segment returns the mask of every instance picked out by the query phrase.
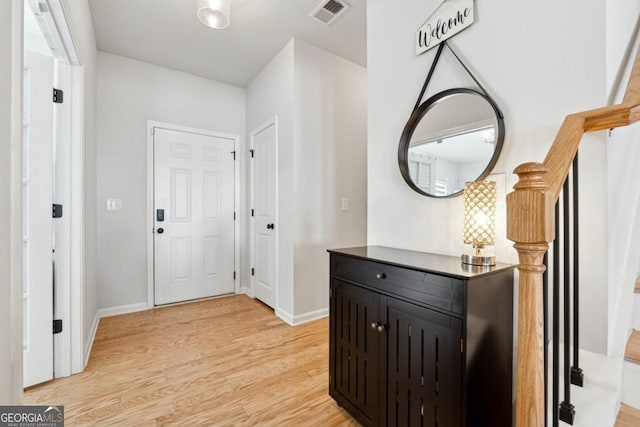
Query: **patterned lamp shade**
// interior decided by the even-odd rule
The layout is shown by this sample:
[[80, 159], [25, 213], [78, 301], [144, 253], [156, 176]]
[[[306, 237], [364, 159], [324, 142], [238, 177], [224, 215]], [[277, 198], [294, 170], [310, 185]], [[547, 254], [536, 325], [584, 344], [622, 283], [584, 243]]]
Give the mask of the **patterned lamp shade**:
[[487, 245], [491, 245], [495, 244], [495, 223], [496, 201], [496, 183], [493, 181], [481, 181], [477, 182], [466, 182], [464, 192], [464, 243], [471, 244], [476, 248], [481, 248]]

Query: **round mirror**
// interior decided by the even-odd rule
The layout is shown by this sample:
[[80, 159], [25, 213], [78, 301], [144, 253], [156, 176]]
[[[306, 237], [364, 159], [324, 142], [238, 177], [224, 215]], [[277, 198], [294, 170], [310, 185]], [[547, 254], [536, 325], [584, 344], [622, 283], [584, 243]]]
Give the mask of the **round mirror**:
[[398, 155], [399, 164], [402, 175], [409, 186], [420, 194], [432, 197], [451, 197], [461, 194], [466, 182], [484, 179], [490, 172], [498, 159], [504, 139], [504, 122], [502, 113], [492, 99], [480, 92], [472, 89], [459, 88], [443, 91], [433, 96], [420, 105], [412, 114], [404, 129], [400, 141]]

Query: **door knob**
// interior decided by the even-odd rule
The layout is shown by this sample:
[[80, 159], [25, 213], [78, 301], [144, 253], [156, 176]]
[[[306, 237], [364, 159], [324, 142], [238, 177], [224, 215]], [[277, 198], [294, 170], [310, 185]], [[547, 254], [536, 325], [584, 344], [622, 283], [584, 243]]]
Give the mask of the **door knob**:
[[383, 332], [386, 330], [386, 326], [381, 324], [377, 326], [377, 328], [378, 332], [382, 333]]
[[275, 228], [273, 223], [269, 223], [271, 224], [267, 224], [266, 228], [269, 229], [274, 230], [274, 228]]
[[162, 234], [164, 231], [164, 229], [162, 228], [158, 228], [157, 231], [158, 234]]
[[371, 323], [370, 327], [372, 328], [370, 329], [376, 330], [378, 326], [378, 324], [374, 322], [372, 323]]

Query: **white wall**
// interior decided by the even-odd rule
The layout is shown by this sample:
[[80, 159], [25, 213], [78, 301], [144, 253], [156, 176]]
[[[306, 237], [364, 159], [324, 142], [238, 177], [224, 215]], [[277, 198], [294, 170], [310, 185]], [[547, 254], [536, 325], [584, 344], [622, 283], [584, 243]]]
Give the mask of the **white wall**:
[[[640, 147], [637, 143], [640, 137], [640, 125], [636, 124], [628, 127], [615, 129], [612, 133], [607, 146], [608, 173], [609, 243], [609, 284], [608, 301], [609, 353], [618, 356], [623, 354], [631, 322], [633, 306], [633, 286], [640, 270], [639, 262], [640, 258], [640, 210], [638, 205], [640, 200]], [[607, 0], [607, 53], [609, 98], [612, 103], [618, 103], [622, 101], [633, 63], [640, 45], [639, 29], [640, 17], [640, 3], [632, 1], [618, 0]]]
[[[295, 255], [294, 272], [294, 313], [295, 318], [328, 309], [329, 269], [329, 257], [326, 249], [333, 248], [366, 245], [367, 171], [366, 161], [367, 99], [367, 76], [365, 68], [309, 44], [299, 39], [294, 39], [294, 190], [295, 232], [294, 251]], [[349, 212], [341, 212], [341, 198], [349, 198]]]
[[624, 73], [627, 65], [625, 62], [627, 55], [631, 54], [632, 58], [635, 54], [635, 33], [640, 29], [640, 3], [636, 0], [606, 0], [606, 36], [607, 62], [607, 89], [611, 102], [618, 92], [618, 86], [622, 85], [622, 91], [623, 93], [629, 78]]
[[[332, 248], [366, 244], [366, 69], [298, 39], [292, 39], [251, 83], [247, 89], [247, 134], [274, 116], [278, 116], [278, 224], [277, 299], [276, 313], [295, 324], [326, 313], [328, 308], [328, 258], [327, 249]], [[341, 198], [349, 198], [349, 212], [341, 212]]]
[[83, 328], [84, 346], [85, 350], [92, 340], [92, 329], [98, 308], [97, 289], [97, 265], [96, 189], [97, 183], [96, 178], [96, 83], [97, 79], [96, 66], [96, 42], [88, 0], [63, 0], [64, 11], [69, 23], [78, 54], [80, 63], [84, 70], [84, 189], [84, 287], [83, 291], [84, 301], [83, 313], [84, 323]]
[[608, 319], [609, 341], [608, 351], [610, 355], [622, 357], [626, 345], [634, 307], [634, 284], [640, 270], [640, 202], [640, 145], [640, 124], [637, 123], [631, 126], [614, 130], [607, 151], [609, 166], [608, 187], [609, 191], [608, 204], [610, 210], [608, 243], [610, 248], [609, 258], [608, 299], [609, 315]]
[[[147, 203], [146, 129], [147, 119], [232, 134], [240, 136], [240, 145], [244, 148], [245, 114], [245, 93], [244, 89], [99, 51], [98, 56], [98, 98], [97, 193], [97, 251], [98, 305], [100, 309], [147, 302], [147, 296], [147, 224], [146, 211]], [[122, 198], [122, 210], [107, 212], [105, 206], [106, 198]]]
[[[293, 227], [279, 226], [281, 224], [293, 224], [294, 218], [293, 179], [294, 181], [293, 158], [294, 145], [293, 141], [294, 65], [294, 43], [292, 39], [271, 61], [248, 86], [246, 94], [247, 110], [246, 122], [248, 135], [259, 126], [276, 116], [278, 121], [278, 152], [277, 157], [278, 165], [278, 238], [277, 261], [277, 308], [285, 313], [285, 316], [292, 316], [294, 304], [293, 272], [294, 250], [293, 252], [294, 232]], [[245, 272], [248, 278], [248, 271], [251, 267], [247, 261]], [[250, 244], [246, 239], [247, 248]]]
[[[497, 0], [489, 2], [476, 3], [476, 23], [453, 39], [452, 44], [495, 99], [505, 115], [506, 136], [503, 151], [494, 171], [505, 174], [508, 192], [516, 181], [512, 171], [519, 164], [530, 161], [542, 161], [566, 114], [602, 106], [606, 103], [606, 81], [604, 0], [558, 2], [547, 0], [531, 3]], [[368, 2], [369, 141], [368, 146], [368, 243], [447, 254], [458, 256], [464, 249], [462, 242], [462, 198], [439, 200], [419, 196], [404, 183], [397, 164], [397, 146], [399, 137], [412, 109], [435, 52], [431, 51], [419, 57], [414, 54], [415, 31], [440, 3], [435, 0], [409, 0], [402, 2]], [[598, 184], [582, 204], [583, 237], [582, 306], [581, 342], [586, 349], [604, 353], [606, 346], [606, 285], [606, 232], [606, 158], [605, 137], [603, 132], [584, 137], [581, 155], [582, 170], [587, 176], [582, 182], [583, 186]], [[474, 85], [445, 50], [427, 96], [445, 87]], [[497, 242], [495, 249], [500, 261], [516, 262], [516, 255], [507, 239]]]
[[0, 320], [4, 326], [0, 332], [0, 404], [20, 404], [22, 396], [22, 237], [22, 149], [22, 74], [23, 30], [23, 2], [18, 0], [0, 2], [0, 61], [3, 65], [0, 69]]

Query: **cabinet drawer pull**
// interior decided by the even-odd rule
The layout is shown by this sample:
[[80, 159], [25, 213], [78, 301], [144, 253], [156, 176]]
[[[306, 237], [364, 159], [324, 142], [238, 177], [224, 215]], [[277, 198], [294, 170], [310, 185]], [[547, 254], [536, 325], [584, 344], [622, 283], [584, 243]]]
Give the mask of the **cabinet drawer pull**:
[[376, 276], [377, 279], [384, 279], [386, 278], [386, 274], [384, 273], [377, 273]]
[[382, 332], [384, 332], [387, 328], [387, 326], [378, 322], [372, 322], [370, 326], [372, 330], [376, 330], [381, 333]]

